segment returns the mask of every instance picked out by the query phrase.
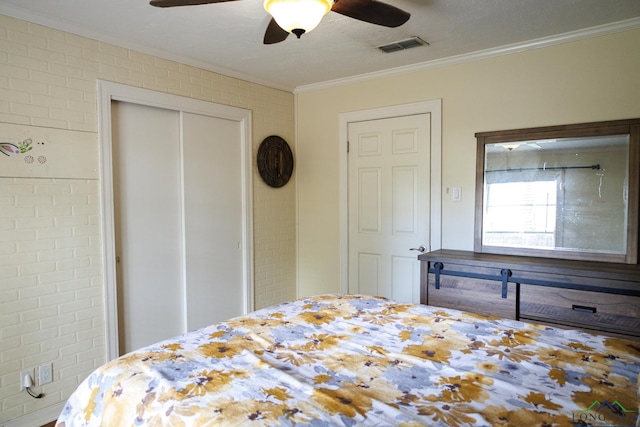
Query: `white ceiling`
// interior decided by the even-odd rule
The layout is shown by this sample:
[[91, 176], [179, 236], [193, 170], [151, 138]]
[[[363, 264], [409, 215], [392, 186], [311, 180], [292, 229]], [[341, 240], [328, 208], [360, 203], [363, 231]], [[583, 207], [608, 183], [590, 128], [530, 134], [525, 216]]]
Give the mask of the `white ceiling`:
[[[411, 19], [399, 28], [387, 28], [359, 21], [330, 12], [315, 30], [297, 39], [292, 34], [283, 42], [273, 45], [263, 45], [262, 38], [270, 18], [262, 6], [263, 0], [244, 0], [214, 4], [160, 9], [150, 6], [147, 0], [0, 0], [0, 13], [185, 63], [235, 77], [290, 91], [318, 87], [333, 81], [392, 70], [397, 71], [488, 52], [499, 53], [564, 39], [640, 27], [640, 0], [389, 0], [385, 2], [410, 12]], [[394, 53], [381, 53], [376, 46], [408, 38], [417, 35], [431, 45]]]

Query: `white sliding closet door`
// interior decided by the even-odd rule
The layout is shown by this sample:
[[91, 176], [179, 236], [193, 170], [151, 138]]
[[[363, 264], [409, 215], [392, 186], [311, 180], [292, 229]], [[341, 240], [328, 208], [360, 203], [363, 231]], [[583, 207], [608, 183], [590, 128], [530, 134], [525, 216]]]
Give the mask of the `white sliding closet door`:
[[239, 122], [231, 120], [112, 100], [112, 147], [119, 353], [123, 354], [149, 344], [244, 313], [243, 272], [243, 194], [241, 130]]
[[183, 134], [184, 178], [186, 287], [187, 329], [191, 330], [211, 324], [213, 320], [224, 320], [239, 314], [243, 311], [243, 301], [239, 286], [242, 282], [242, 189], [241, 162], [240, 129], [237, 122], [194, 114], [183, 113], [182, 124]]
[[116, 237], [119, 344], [121, 354], [178, 334], [184, 330], [183, 320], [184, 312], [182, 257], [182, 218], [180, 178], [179, 112], [121, 102], [112, 102], [112, 109], [114, 188], [114, 213]]

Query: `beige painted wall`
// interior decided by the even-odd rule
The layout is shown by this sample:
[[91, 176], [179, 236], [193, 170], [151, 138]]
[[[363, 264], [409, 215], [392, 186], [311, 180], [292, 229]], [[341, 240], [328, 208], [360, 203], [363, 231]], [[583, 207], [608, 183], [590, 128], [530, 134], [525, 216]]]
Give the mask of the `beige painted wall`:
[[[298, 160], [298, 207], [299, 213], [298, 247], [299, 291], [300, 296], [324, 292], [340, 292], [339, 235], [339, 208], [338, 119], [339, 113], [441, 98], [443, 111], [443, 165], [442, 244], [444, 248], [469, 250], [473, 248], [475, 169], [475, 132], [640, 117], [640, 30], [630, 31], [423, 71], [409, 74], [297, 94]], [[462, 187], [462, 202], [453, 202], [447, 197], [446, 188]]]
[[[54, 413], [83, 378], [105, 361], [99, 179], [72, 179], [52, 170], [43, 178], [16, 175], [0, 169], [0, 386], [0, 425], [38, 425], [39, 415]], [[96, 79], [100, 79], [252, 110], [254, 158], [260, 141], [271, 134], [280, 135], [294, 147], [294, 96], [290, 93], [254, 84], [20, 20], [0, 15], [0, 126], [0, 142], [18, 143], [30, 136], [39, 137], [49, 129], [61, 130], [92, 147], [88, 150], [77, 150], [63, 159], [69, 164], [58, 164], [59, 170], [68, 171], [70, 166], [98, 155]], [[296, 296], [295, 227], [295, 177], [285, 188], [273, 189], [262, 183], [254, 163], [254, 210], [255, 298], [257, 309], [292, 298]], [[19, 372], [46, 363], [53, 363], [53, 383], [36, 389], [46, 395], [37, 401], [19, 390]], [[33, 152], [36, 159], [41, 153], [42, 147], [34, 147]], [[11, 135], [3, 130], [19, 129]]]

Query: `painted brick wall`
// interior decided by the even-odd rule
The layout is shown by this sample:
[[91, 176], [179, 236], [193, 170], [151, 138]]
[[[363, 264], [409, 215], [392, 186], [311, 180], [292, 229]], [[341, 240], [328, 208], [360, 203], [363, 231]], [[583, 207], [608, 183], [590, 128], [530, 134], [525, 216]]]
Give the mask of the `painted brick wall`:
[[[3, 176], [0, 169], [0, 256], [0, 425], [21, 425], [26, 420], [37, 420], [44, 408], [59, 407], [76, 383], [104, 360], [104, 324], [99, 235], [98, 181], [65, 180], [55, 176], [43, 180]], [[261, 140], [270, 135], [281, 135], [294, 148], [294, 94], [240, 80], [164, 59], [9, 17], [0, 15], [0, 123], [60, 129], [97, 134], [97, 103], [96, 80], [100, 79], [252, 110], [254, 154]], [[295, 177], [282, 189], [270, 189], [261, 180], [254, 166], [255, 301], [258, 309], [296, 296], [295, 226]], [[19, 371], [53, 360], [54, 382], [46, 387], [47, 396], [38, 402], [19, 391]]]
[[[0, 335], [2, 346], [0, 357], [0, 390], [2, 421], [9, 420], [64, 399], [87, 373], [104, 362], [104, 319], [102, 295], [102, 267], [99, 215], [98, 181], [94, 180], [15, 178], [0, 178], [0, 277], [2, 284], [0, 291]], [[47, 394], [45, 399], [35, 400], [19, 392], [18, 371], [53, 362], [54, 382], [37, 389]]]

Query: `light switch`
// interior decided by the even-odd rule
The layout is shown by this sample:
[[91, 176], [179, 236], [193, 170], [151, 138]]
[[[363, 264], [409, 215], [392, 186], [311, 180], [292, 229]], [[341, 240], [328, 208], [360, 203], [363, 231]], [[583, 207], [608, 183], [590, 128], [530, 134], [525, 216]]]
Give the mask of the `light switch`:
[[457, 202], [460, 201], [461, 201], [461, 187], [452, 187], [452, 200]]

